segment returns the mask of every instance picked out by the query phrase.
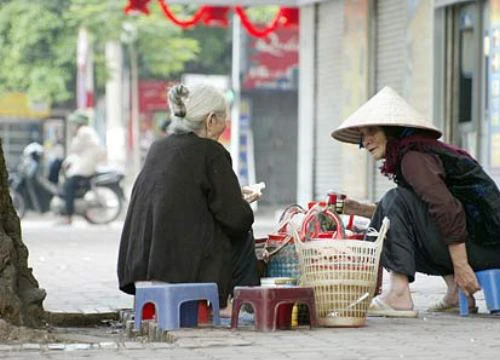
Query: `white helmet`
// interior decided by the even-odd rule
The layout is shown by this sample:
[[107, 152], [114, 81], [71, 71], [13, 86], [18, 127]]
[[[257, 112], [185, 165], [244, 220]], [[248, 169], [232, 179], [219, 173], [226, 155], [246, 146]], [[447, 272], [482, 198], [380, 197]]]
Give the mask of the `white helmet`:
[[28, 156], [36, 157], [38, 158], [42, 156], [44, 152], [44, 149], [42, 145], [36, 142], [32, 142], [25, 147], [23, 151], [23, 156], [27, 157]]

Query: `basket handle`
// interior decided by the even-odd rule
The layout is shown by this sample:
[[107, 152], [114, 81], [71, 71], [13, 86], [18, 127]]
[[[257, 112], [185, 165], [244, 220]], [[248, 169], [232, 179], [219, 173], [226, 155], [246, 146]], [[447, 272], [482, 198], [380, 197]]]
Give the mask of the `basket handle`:
[[379, 268], [380, 260], [380, 256], [385, 238], [390, 226], [390, 221], [387, 217], [383, 217], [382, 224], [379, 231], [373, 228], [369, 228], [367, 231], [366, 236], [377, 236], [377, 238], [374, 243], [375, 247], [376, 254], [375, 268], [377, 269]]
[[286, 228], [284, 226], [284, 222], [291, 219], [294, 215], [299, 214], [304, 214], [307, 212], [304, 208], [297, 204], [292, 204], [285, 208], [281, 214], [278, 222], [278, 226], [276, 230], [278, 232], [284, 232]]
[[379, 230], [377, 232], [377, 230], [373, 228], [369, 228], [367, 231], [366, 236], [377, 236], [377, 238], [374, 243], [378, 245], [383, 242], [388, 231], [390, 227], [390, 220], [386, 217], [383, 218], [382, 224]]
[[[280, 217], [279, 222], [277, 228], [277, 232], [287, 232], [287, 235], [285, 239], [282, 244], [271, 252], [266, 252], [265, 257], [269, 258], [271, 256], [275, 254], [285, 247], [289, 242], [295, 238], [295, 243], [300, 241], [295, 225], [292, 220], [293, 216], [300, 213], [305, 213], [305, 210], [299, 205], [289, 205], [283, 212]], [[292, 229], [292, 234], [286, 229]]]
[[363, 301], [371, 295], [369, 294], [371, 293], [367, 292], [362, 295], [356, 300], [352, 303], [346, 307], [340, 310], [333, 311], [327, 314], [327, 317], [334, 317], [339, 316], [339, 313], [348, 310], [358, 304]]
[[[301, 232], [304, 238], [307, 233], [307, 229], [309, 226], [311, 221], [315, 219], [317, 220], [317, 216], [320, 214], [324, 214], [334, 221], [337, 229], [331, 239], [341, 239], [345, 238], [345, 231], [344, 226], [342, 221], [337, 214], [332, 212], [326, 208], [316, 203], [306, 214], [302, 227]], [[319, 233], [319, 226], [316, 222], [315, 229], [315, 233], [313, 233], [313, 238], [315, 234]]]
[[[268, 253], [266, 249], [266, 256], [269, 257], [277, 253], [278, 252], [290, 242], [293, 238], [294, 237], [289, 234], [288, 234], [283, 242], [280, 246], [273, 250], [269, 252]], [[286, 224], [285, 225], [286, 227]]]
[[296, 246], [296, 250], [298, 251], [298, 247], [300, 247], [301, 246], [303, 241], [302, 240], [297, 230], [296, 225], [290, 220], [292, 219], [286, 219], [286, 220], [281, 223], [280, 222], [280, 227], [286, 228], [288, 229], [288, 233], [289, 239], [287, 239], [287, 243], [288, 242], [293, 239]]

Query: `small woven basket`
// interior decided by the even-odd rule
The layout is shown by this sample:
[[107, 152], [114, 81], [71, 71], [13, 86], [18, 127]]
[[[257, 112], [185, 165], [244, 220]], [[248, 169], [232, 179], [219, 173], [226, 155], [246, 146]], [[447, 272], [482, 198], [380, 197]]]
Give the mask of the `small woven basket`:
[[267, 256], [268, 261], [266, 271], [266, 276], [271, 277], [284, 277], [299, 278], [300, 272], [298, 254], [294, 244], [293, 237], [292, 235], [288, 233], [286, 225], [282, 225], [292, 221], [293, 215], [304, 213], [306, 212], [301, 206], [294, 204], [284, 209], [279, 219], [278, 229], [273, 233], [268, 235], [268, 240], [266, 244]]
[[313, 286], [315, 294], [316, 310], [320, 326], [337, 327], [360, 327], [366, 324], [367, 311], [376, 287], [379, 261], [384, 238], [389, 226], [389, 220], [385, 218], [375, 242], [354, 240], [324, 240], [302, 241], [295, 230], [294, 235], [295, 242], [299, 257], [299, 261], [302, 275], [301, 282], [304, 286]]
[[300, 278], [300, 271], [298, 255], [294, 243], [287, 243], [271, 256], [267, 265], [267, 269], [266, 274], [269, 277], [283, 277]]

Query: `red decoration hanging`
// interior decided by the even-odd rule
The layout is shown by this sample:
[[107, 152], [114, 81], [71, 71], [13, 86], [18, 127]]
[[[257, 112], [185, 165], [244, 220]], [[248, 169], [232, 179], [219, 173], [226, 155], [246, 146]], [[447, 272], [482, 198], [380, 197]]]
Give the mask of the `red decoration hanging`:
[[[178, 19], [171, 11], [165, 0], [157, 0], [165, 16], [176, 25], [184, 29], [189, 28], [197, 24], [201, 21], [208, 26], [220, 26], [227, 27], [229, 23], [228, 16], [231, 9], [226, 6], [201, 6], [191, 18], [186, 20]], [[297, 26], [299, 22], [299, 8], [281, 7], [273, 20], [269, 24], [262, 28], [258, 28], [253, 25], [246, 14], [243, 7], [237, 6], [235, 10], [240, 19], [243, 26], [249, 34], [255, 37], [265, 37], [275, 30], [279, 26]], [[124, 12], [128, 14], [140, 12], [149, 15], [148, 3], [152, 0], [129, 0], [127, 5], [124, 8]]]
[[241, 20], [242, 24], [245, 28], [252, 36], [259, 37], [265, 37], [275, 30], [279, 24], [280, 20], [282, 16], [282, 7], [280, 9], [275, 17], [269, 25], [262, 29], [258, 29], [251, 23], [246, 14], [244, 10], [241, 6], [238, 6], [234, 9], [239, 16]]
[[298, 26], [299, 22], [300, 13], [298, 8], [283, 7], [285, 8], [281, 8], [281, 18], [280, 22], [286, 27], [293, 26]]
[[140, 12], [144, 14], [149, 15], [148, 2], [149, 4], [150, 0], [129, 0], [128, 4], [124, 7], [124, 11], [127, 15], [135, 13]]
[[218, 26], [227, 27], [229, 24], [228, 16], [230, 9], [229, 7], [219, 6], [205, 6], [205, 13], [202, 20], [205, 25], [210, 26]]
[[161, 0], [157, 0], [165, 16], [175, 24], [180, 27], [184, 29], [189, 28], [197, 24], [205, 16], [206, 6], [200, 7], [190, 20], [179, 20], [170, 10], [167, 4]]

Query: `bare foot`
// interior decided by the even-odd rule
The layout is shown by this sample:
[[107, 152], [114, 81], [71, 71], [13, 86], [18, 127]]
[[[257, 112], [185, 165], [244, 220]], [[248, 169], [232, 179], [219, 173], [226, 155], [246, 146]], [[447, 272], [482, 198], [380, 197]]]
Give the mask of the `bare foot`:
[[220, 309], [220, 317], [226, 318], [230, 318], [232, 315], [232, 307], [231, 303], [229, 303], [227, 304], [229, 305], [224, 308]]
[[[450, 306], [458, 306], [459, 304], [458, 289], [456, 286], [453, 290], [449, 288], [447, 293], [444, 296], [441, 301], [441, 303]], [[475, 299], [473, 296], [469, 296], [467, 297], [469, 308], [477, 306], [476, 305]]]
[[396, 310], [413, 310], [414, 305], [411, 297], [408, 279], [406, 275], [398, 273], [392, 272], [390, 274], [390, 286], [387, 291], [383, 292], [379, 297], [383, 302], [391, 307]]
[[380, 295], [380, 299], [386, 304], [392, 308], [396, 310], [413, 310], [414, 305], [411, 297], [409, 293], [397, 294], [393, 292], [388, 292]]

